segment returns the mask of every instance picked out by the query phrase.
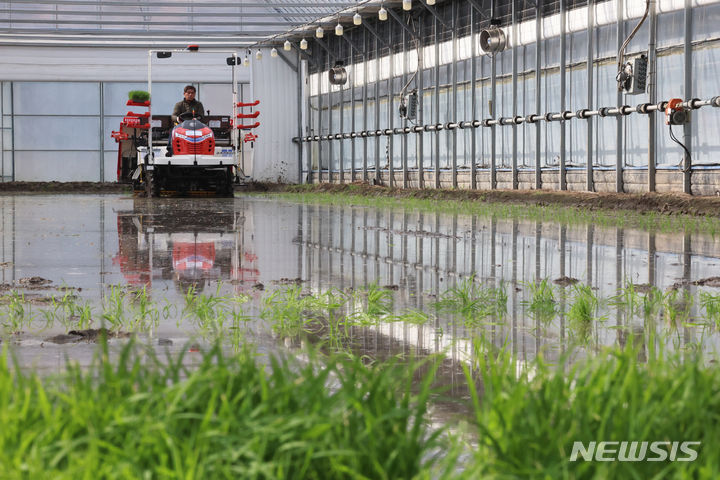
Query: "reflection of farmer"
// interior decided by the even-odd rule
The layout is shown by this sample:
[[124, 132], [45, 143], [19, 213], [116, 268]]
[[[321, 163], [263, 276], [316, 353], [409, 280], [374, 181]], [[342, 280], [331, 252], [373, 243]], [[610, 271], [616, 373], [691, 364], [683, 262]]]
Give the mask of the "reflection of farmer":
[[[182, 119], [177, 118], [181, 116], [186, 120], [190, 118], [203, 118], [204, 109], [203, 104], [195, 99], [196, 89], [193, 85], [188, 85], [184, 87], [183, 100], [175, 104], [171, 118], [173, 124], [181, 123]], [[173, 136], [171, 131], [168, 139], [167, 156], [172, 156], [172, 140]]]

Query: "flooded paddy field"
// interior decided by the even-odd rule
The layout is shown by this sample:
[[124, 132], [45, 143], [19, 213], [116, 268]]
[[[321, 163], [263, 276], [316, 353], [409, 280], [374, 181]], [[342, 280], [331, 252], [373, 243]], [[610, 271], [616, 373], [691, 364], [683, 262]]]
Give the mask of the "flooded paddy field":
[[[411, 412], [432, 424], [468, 422], [470, 452], [458, 443], [443, 446], [445, 462], [460, 454], [464, 472], [529, 474], [541, 465], [560, 476], [574, 476], [574, 465], [567, 462], [574, 441], [613, 440], [626, 427], [642, 441], [650, 432], [666, 441], [707, 438], [720, 430], [717, 419], [700, 416], [718, 404], [716, 372], [698, 366], [716, 364], [720, 321], [720, 238], [699, 228], [675, 231], [512, 217], [508, 215], [440, 212], [406, 206], [377, 208], [350, 202], [306, 202], [301, 197], [245, 196], [227, 199], [195, 198], [141, 199], [120, 195], [0, 195], [0, 326], [3, 341], [20, 370], [45, 375], [65, 373], [68, 358], [88, 368], [107, 343], [112, 362], [123, 363], [131, 338], [158, 358], [168, 352], [182, 364], [224, 376], [210, 365], [224, 363], [211, 355], [243, 356], [246, 345], [267, 356], [308, 360], [308, 345], [315, 345], [325, 355], [339, 354], [360, 362], [332, 370], [341, 386], [346, 370], [401, 359], [413, 381], [403, 392], [432, 405], [429, 412]], [[538, 421], [552, 414], [545, 409], [554, 394], [553, 409], [565, 405], [569, 417], [539, 428]], [[665, 424], [656, 418], [661, 408], [697, 415]], [[416, 451], [416, 466], [423, 464], [439, 446], [431, 443]], [[437, 460], [435, 477], [462, 475]], [[639, 401], [636, 396], [661, 394], [676, 390], [678, 397]], [[657, 430], [632, 430], [640, 418], [657, 423]], [[627, 473], [628, 464], [616, 464], [600, 475]], [[569, 385], [583, 381], [588, 390], [582, 400]], [[516, 440], [498, 432], [498, 423], [507, 422]], [[544, 381], [557, 386], [551, 394], [540, 394]], [[429, 403], [429, 388], [442, 389], [442, 394]], [[507, 393], [494, 399], [493, 390]]]

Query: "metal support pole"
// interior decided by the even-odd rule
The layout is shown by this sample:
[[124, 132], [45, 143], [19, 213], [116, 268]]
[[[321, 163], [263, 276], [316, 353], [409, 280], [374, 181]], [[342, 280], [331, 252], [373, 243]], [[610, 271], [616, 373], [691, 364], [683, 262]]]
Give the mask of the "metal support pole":
[[[535, 70], [536, 74], [535, 83], [535, 104], [537, 115], [541, 110], [541, 101], [542, 73], [541, 69], [542, 33], [542, 16], [543, 0], [537, 0], [536, 19], [535, 25], [536, 31], [536, 41]], [[535, 189], [539, 191], [542, 187], [541, 156], [541, 126], [540, 122], [536, 122], [535, 127]]]
[[[496, 148], [496, 126], [494, 125], [490, 127], [491, 131], [491, 151], [490, 174], [490, 179], [491, 189], [497, 189], [497, 171]], [[490, 109], [489, 114], [491, 118], [497, 118], [496, 97], [496, 60], [497, 54], [491, 55], [491, 90]]]
[[[587, 31], [588, 38], [587, 53], [587, 81], [588, 85], [587, 98], [587, 108], [593, 111], [594, 87], [594, 50], [594, 28], [595, 16], [594, 14], [595, 4], [594, 0], [588, 0], [587, 11], [587, 20], [588, 24]], [[592, 117], [587, 117], [587, 148], [586, 171], [586, 188], [588, 192], [594, 191], [593, 164], [593, 121]]]
[[[417, 76], [418, 94], [418, 124], [424, 125], [424, 97], [423, 93], [424, 75], [424, 48], [422, 43], [418, 38], [417, 42], [418, 58], [418, 72]], [[425, 187], [424, 178], [424, 135], [420, 134], [417, 138], [416, 159], [418, 170], [418, 188], [422, 189]], [[422, 16], [418, 21], [419, 38], [423, 38]]]
[[[457, 44], [457, 34], [456, 32], [458, 11], [457, 13], [458, 2], [451, 3], [452, 33], [452, 63], [451, 67], [452, 83], [452, 113], [453, 117], [450, 121], [454, 122], [458, 122], [457, 105], [457, 63], [458, 59]], [[458, 140], [457, 129], [453, 129], [450, 133], [452, 141], [452, 188], [458, 188], [457, 171], [457, 142]]]
[[[434, 95], [434, 116], [436, 125], [440, 123], [439, 110], [439, 89], [440, 77], [439, 64], [440, 60], [439, 41], [439, 22], [436, 14], [434, 17], [434, 38], [435, 60], [434, 70], [435, 76]], [[436, 130], [434, 135], [435, 139], [434, 152], [435, 184], [435, 188], [440, 188], [440, 150], [439, 146], [440, 138], [440, 133]]]
[[[306, 79], [307, 101], [307, 113], [306, 117], [308, 128], [307, 134], [310, 135], [315, 132], [311, 128], [312, 109], [311, 96], [310, 71], [310, 62], [306, 63], [306, 73], [307, 71]], [[308, 141], [307, 152], [306, 151], [307, 157], [306, 161], [307, 167], [307, 176], [306, 183], [313, 184], [312, 155], [312, 143]], [[298, 50], [298, 59], [301, 58], [300, 50]], [[318, 143], [318, 149], [320, 146], [318, 141]]]
[[[560, 111], [563, 112], [566, 110], [566, 35], [567, 31], [566, 26], [566, 0], [560, 0], [560, 92]], [[567, 190], [566, 165], [566, 134], [565, 123], [563, 120], [560, 124], [560, 151], [559, 190]]]
[[[339, 128], [341, 133], [344, 133], [344, 86], [340, 84], [339, 88], [340, 92], [339, 113]], [[345, 159], [344, 150], [345, 142], [344, 138], [339, 140], [340, 145], [339, 172], [339, 183], [342, 184], [344, 183], [344, 163]], [[338, 58], [342, 58], [342, 49], [341, 51], [342, 44], [338, 41]]]
[[[616, 192], [621, 194], [624, 190], [623, 181], [624, 154], [623, 137], [623, 120], [622, 115], [618, 115], [616, 119]], [[616, 12], [617, 16], [617, 50], [620, 51], [624, 40], [624, 0], [617, 0], [617, 6]], [[618, 90], [616, 98], [616, 103], [619, 108], [622, 104], [623, 99], [622, 91]]]
[[[515, 118], [518, 114], [517, 108], [518, 98], [517, 72], [518, 66], [518, 36], [516, 14], [516, 0], [512, 0], [511, 9], [511, 22], [512, 40], [513, 44], [512, 49], [512, 114]], [[518, 150], [517, 146], [518, 140], [517, 124], [512, 124], [512, 189], [518, 189], [519, 182], [518, 167]]]
[[[407, 135], [404, 135], [401, 143], [403, 179], [403, 188], [408, 188], [408, 139]], [[402, 82], [403, 87], [407, 84], [407, 72], [408, 68], [407, 63], [407, 39], [408, 29], [404, 28], [402, 32], [402, 43], [403, 47], [402, 54], [403, 63]], [[408, 121], [405, 117], [402, 122], [402, 127], [405, 128], [408, 126]]]
[[[369, 56], [365, 54], [363, 67], [364, 69], [363, 98], [363, 127], [364, 131], [368, 131], [368, 107], [367, 103], [368, 91], [368, 68]], [[363, 181], [368, 182], [368, 172], [367, 168], [368, 160], [368, 138], [364, 136], [363, 141]], [[364, 51], [368, 52], [367, 30], [363, 30], [363, 39]]]
[[[321, 71], [318, 65], [317, 80], [317, 89], [318, 117], [318, 121], [317, 125], [318, 135], [322, 135], [322, 103], [321, 80]], [[322, 183], [322, 154], [323, 150], [321, 141], [318, 146], [318, 168], [317, 179], [318, 183]]]
[[[388, 111], [388, 128], [392, 130], [394, 127], [394, 102], [393, 96], [394, 72], [393, 49], [390, 45], [388, 53], [388, 61], [389, 65], [388, 70], [387, 91]], [[394, 136], [392, 135], [387, 137], [388, 165], [389, 181], [388, 185], [392, 188], [395, 184], [394, 173]], [[392, 23], [388, 23], [388, 36], [389, 44], [392, 45]]]
[[[375, 130], [380, 130], [380, 91], [379, 87], [380, 83], [380, 54], [379, 37], [375, 36], [374, 40], [375, 50], [376, 73], [374, 87], [374, 100], [375, 108], [374, 112], [375, 122]], [[376, 135], [375, 140], [374, 158], [375, 156], [375, 181], [380, 184], [381, 180], [380, 159], [380, 137]]]
[[[351, 128], [354, 133], [356, 131], [355, 110], [355, 77], [353, 74], [350, 79], [351, 85]], [[350, 168], [351, 172], [350, 179], [351, 183], [355, 181], [355, 169], [356, 147], [356, 139], [354, 135], [351, 139], [351, 163]], [[352, 70], [355, 70], [354, 54], [352, 53], [355, 48], [351, 48], [351, 63], [353, 67]], [[352, 42], [350, 42], [352, 47]]]
[[[649, 23], [648, 60], [647, 82], [648, 100], [651, 103], [657, 103], [656, 75], [657, 69], [657, 52], [656, 48], [657, 28], [657, 4], [656, 0], [650, 0]], [[656, 117], [655, 112], [650, 112], [648, 116], [648, 191], [653, 193], [656, 189], [656, 142], [657, 134]]]
[[[470, 12], [470, 31], [471, 53], [470, 62], [471, 60], [471, 78], [470, 82], [471, 98], [471, 117], [474, 122], [477, 118], [476, 98], [477, 72], [476, 60], [477, 54], [475, 31], [475, 8], [471, 5]], [[477, 189], [477, 170], [476, 166], [477, 144], [477, 133], [474, 129], [471, 133], [471, 189]]]
[[[298, 53], [297, 60], [296, 79], [297, 97], [298, 95], [297, 104], [298, 111], [297, 116], [298, 125], [297, 127], [299, 136], [302, 136], [303, 130], [303, 117], [302, 112], [303, 100], [302, 77], [303, 74], [302, 69], [302, 65], [300, 60], [300, 56]], [[302, 157], [303, 147], [301, 143], [298, 146], [298, 183], [303, 183], [302, 174]]]
[[[332, 86], [328, 85], [327, 97], [328, 119], [328, 134], [333, 133], [333, 109]], [[333, 183], [334, 143], [333, 141], [328, 141], [328, 160], [327, 164], [328, 168], [328, 183]], [[326, 68], [325, 72], [329, 70], [331, 66], [331, 56], [328, 52], [327, 59]], [[323, 75], [319, 75], [320, 78]]]
[[[692, 46], [691, 42], [692, 38], [692, 17], [691, 0], [685, 0], [684, 15], [684, 47], [683, 51], [684, 55], [684, 94], [686, 99], [692, 99]], [[684, 143], [688, 151], [684, 153], [683, 172], [683, 192], [687, 194], [691, 194], [692, 165], [691, 156], [688, 152], [692, 152], [692, 122], [686, 122], [683, 127]]]

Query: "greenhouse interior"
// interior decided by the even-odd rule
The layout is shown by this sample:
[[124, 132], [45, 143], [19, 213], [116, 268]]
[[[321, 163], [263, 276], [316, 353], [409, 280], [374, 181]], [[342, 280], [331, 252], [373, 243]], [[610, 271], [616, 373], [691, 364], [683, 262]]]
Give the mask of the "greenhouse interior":
[[16, 0], [0, 3], [0, 441], [0, 477], [9, 478], [681, 478], [720, 478], [720, 156], [720, 36], [720, 0], [214, 0], [195, 2], [184, 0]]

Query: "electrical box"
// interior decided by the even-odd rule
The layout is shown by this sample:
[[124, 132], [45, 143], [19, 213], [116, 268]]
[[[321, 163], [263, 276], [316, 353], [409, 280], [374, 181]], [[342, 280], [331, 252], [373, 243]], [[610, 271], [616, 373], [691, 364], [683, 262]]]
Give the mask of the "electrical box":
[[641, 55], [627, 62], [625, 69], [626, 75], [625, 82], [623, 86], [623, 89], [626, 94], [634, 95], [646, 93], [647, 69], [648, 64], [646, 55]]
[[418, 101], [418, 97], [417, 92], [418, 91], [414, 90], [406, 96], [402, 98], [401, 103], [399, 109], [399, 113], [401, 118], [405, 118], [409, 120], [415, 120], [417, 117]]

